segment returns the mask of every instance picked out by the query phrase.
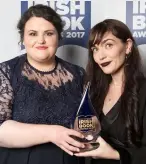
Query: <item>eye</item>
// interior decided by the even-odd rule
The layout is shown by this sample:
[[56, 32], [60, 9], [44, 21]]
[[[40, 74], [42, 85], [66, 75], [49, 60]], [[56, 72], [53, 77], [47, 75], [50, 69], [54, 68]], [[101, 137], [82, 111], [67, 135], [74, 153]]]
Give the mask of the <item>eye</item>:
[[107, 49], [112, 48], [113, 44], [109, 43], [108, 43], [106, 44], [105, 45], [106, 50]]
[[47, 36], [51, 36], [55, 33], [51, 32], [47, 32], [46, 34]]
[[36, 36], [38, 34], [34, 32], [33, 32], [28, 34], [31, 36]]
[[97, 52], [98, 50], [98, 48], [94, 47], [91, 48], [91, 49], [93, 53]]

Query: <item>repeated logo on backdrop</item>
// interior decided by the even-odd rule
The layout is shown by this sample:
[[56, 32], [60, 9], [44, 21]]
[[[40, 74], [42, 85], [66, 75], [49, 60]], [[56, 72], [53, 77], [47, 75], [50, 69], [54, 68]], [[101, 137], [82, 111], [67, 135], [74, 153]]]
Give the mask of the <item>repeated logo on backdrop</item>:
[[[91, 27], [91, 0], [59, 0], [61, 1], [55, 0], [51, 0], [49, 1], [43, 1], [43, 4], [47, 5], [53, 8], [61, 17], [64, 22], [65, 26], [64, 25], [63, 39], [60, 45], [68, 45], [68, 44], [72, 45], [76, 45], [87, 48], [87, 42], [89, 34], [89, 31]], [[126, 23], [130, 29], [138, 45], [145, 44], [146, 44], [146, 0], [127, 0], [126, 3]], [[31, 1], [31, 4], [26, 1], [21, 1], [21, 14], [22, 14], [27, 10], [29, 6], [37, 4], [37, 1]]]
[[[87, 42], [89, 34], [89, 31], [91, 27], [91, 1], [78, 1], [74, 0], [54, 1], [45, 1], [45, 5], [47, 5], [53, 8], [61, 17], [64, 22], [64, 32], [62, 33], [63, 37], [63, 39], [60, 45], [68, 45], [68, 44], [72, 45], [76, 45], [84, 47], [87, 47]], [[28, 1], [21, 1], [21, 14], [22, 14], [27, 10], [29, 6]], [[34, 5], [37, 3], [34, 1], [33, 0], [32, 5]]]
[[146, 44], [146, 0], [138, 0], [130, 1], [128, 0], [126, 3], [126, 23], [130, 29], [138, 45], [145, 44]]

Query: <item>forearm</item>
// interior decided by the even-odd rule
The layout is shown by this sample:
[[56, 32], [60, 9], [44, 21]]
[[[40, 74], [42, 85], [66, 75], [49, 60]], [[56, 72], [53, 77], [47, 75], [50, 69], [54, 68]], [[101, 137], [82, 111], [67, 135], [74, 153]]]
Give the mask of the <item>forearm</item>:
[[[51, 132], [52, 126], [50, 125], [43, 125], [31, 124], [21, 123], [11, 120], [7, 120], [9, 121], [5, 121], [0, 127], [0, 146], [3, 147], [9, 147], [13, 148], [13, 147], [17, 148], [24, 147], [29, 147], [35, 145], [46, 143], [51, 141]], [[50, 137], [49, 135], [50, 133]]]

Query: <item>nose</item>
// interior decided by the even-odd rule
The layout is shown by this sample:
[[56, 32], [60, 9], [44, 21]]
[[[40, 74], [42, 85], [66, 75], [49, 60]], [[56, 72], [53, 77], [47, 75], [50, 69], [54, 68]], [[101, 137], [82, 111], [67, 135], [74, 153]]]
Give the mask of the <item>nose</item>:
[[40, 44], [44, 44], [45, 43], [45, 39], [43, 35], [39, 35], [41, 36], [38, 36], [38, 43]]
[[106, 58], [106, 54], [105, 53], [101, 48], [98, 53], [99, 59], [102, 60]]

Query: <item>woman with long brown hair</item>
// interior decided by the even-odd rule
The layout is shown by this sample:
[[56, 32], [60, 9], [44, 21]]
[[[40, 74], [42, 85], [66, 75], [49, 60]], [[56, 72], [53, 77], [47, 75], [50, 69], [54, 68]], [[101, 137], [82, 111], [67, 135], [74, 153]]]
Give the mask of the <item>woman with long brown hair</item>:
[[89, 60], [87, 68], [87, 78], [91, 83], [91, 89], [90, 94], [93, 105], [101, 122], [102, 129], [100, 138], [99, 136], [97, 140], [100, 145], [97, 149], [92, 151], [81, 153], [75, 154], [78, 156], [92, 157], [91, 164], [144, 164], [146, 160], [146, 90], [146, 81], [142, 71], [139, 51], [130, 31], [126, 25], [120, 21], [112, 19], [107, 19], [95, 25], [91, 30], [89, 38]]

